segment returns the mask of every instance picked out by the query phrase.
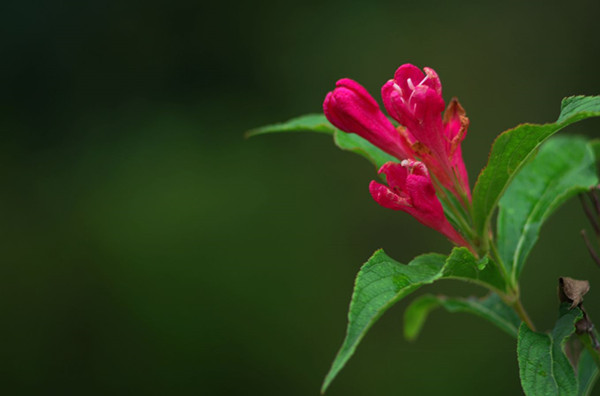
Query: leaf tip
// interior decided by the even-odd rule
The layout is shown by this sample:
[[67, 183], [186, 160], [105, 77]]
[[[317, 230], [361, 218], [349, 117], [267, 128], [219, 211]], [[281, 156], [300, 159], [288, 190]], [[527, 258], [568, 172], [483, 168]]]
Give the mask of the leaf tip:
[[256, 127], [248, 130], [243, 133], [243, 137], [244, 139], [248, 139], [252, 137], [266, 133], [272, 126], [273, 125], [269, 125], [269, 126]]
[[324, 395], [326, 392], [328, 386], [329, 385], [324, 382], [320, 390], [320, 395]]
[[320, 390], [320, 394], [323, 395], [325, 394], [331, 383], [336, 376], [339, 370], [335, 370], [334, 366], [332, 366], [330, 370], [327, 374], [324, 380]]

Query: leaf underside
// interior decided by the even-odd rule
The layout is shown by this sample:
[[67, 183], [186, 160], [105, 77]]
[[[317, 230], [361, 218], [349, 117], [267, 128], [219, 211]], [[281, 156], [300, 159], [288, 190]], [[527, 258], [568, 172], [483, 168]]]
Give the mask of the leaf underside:
[[577, 396], [588, 396], [593, 388], [596, 381], [597, 381], [599, 373], [598, 367], [591, 354], [586, 348], [582, 352], [577, 364], [578, 374], [577, 373], [579, 386]]
[[422, 296], [412, 302], [410, 306], [406, 309], [404, 316], [404, 334], [406, 339], [410, 341], [416, 339], [422, 328], [428, 315], [436, 308], [441, 307], [452, 313], [461, 312], [470, 313], [487, 320], [511, 336], [517, 338], [518, 331], [521, 321], [513, 309], [506, 305], [496, 293], [491, 293], [483, 298], [470, 297], [468, 298], [455, 298], [443, 296], [427, 295]]
[[586, 139], [580, 137], [560, 136], [551, 139], [544, 143], [536, 157], [524, 167], [516, 176], [500, 201], [497, 225], [497, 244], [499, 254], [515, 285], [528, 255], [537, 241], [541, 226], [554, 211], [571, 197], [590, 188], [598, 183], [595, 168], [595, 156], [592, 148]]

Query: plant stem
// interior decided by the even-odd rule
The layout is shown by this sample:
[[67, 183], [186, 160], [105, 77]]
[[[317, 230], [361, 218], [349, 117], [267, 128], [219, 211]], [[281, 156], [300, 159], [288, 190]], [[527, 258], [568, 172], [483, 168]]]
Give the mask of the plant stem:
[[527, 325], [532, 331], [536, 331], [535, 326], [524, 308], [519, 297], [512, 305], [518, 315]]
[[515, 283], [511, 275], [510, 277], [504, 264], [498, 253], [495, 243], [490, 243], [490, 253], [493, 259], [500, 270], [510, 289], [509, 296], [516, 297], [509, 304], [515, 311], [521, 320], [526, 323], [529, 328], [533, 331], [535, 331], [535, 326], [521, 302], [518, 284], [512, 284]]

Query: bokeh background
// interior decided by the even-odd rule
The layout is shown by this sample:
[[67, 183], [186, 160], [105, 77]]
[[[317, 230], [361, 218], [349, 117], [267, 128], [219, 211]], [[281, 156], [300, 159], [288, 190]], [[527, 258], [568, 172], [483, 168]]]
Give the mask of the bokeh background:
[[[243, 140], [245, 130], [321, 109], [322, 100], [338, 78], [350, 77], [364, 84], [374, 95], [402, 62], [434, 67], [443, 80], [445, 100], [458, 96], [472, 122], [463, 150], [472, 182], [486, 161], [490, 144], [499, 132], [522, 122], [550, 122], [557, 118], [561, 98], [573, 94], [600, 94], [599, 2], [595, 1], [409, 2], [214, 2], [41, 2], [8, 0], [1, 5], [0, 118], [0, 201], [2, 261], [0, 268], [0, 387], [6, 395], [315, 395], [345, 334], [346, 312], [356, 271], [375, 249], [382, 248], [402, 263], [423, 252], [449, 252], [449, 242], [404, 214], [386, 210], [373, 203], [366, 187], [376, 172], [367, 161], [336, 149], [327, 136], [306, 134], [266, 136]], [[328, 395], [520, 395], [514, 340], [482, 320], [466, 315], [434, 311], [417, 342], [409, 343], [402, 338], [403, 302], [391, 309], [371, 330], [348, 365], [331, 387]], [[589, 258], [578, 232], [587, 224], [576, 200], [566, 205], [548, 222], [523, 274], [522, 291], [525, 304], [540, 328], [551, 328], [557, 312], [556, 285], [560, 275], [590, 280], [593, 286], [585, 302], [591, 317], [600, 319], [600, 271]], [[417, 291], [481, 296], [480, 288], [447, 281]], [[600, 123], [591, 119], [565, 131], [600, 137]]]

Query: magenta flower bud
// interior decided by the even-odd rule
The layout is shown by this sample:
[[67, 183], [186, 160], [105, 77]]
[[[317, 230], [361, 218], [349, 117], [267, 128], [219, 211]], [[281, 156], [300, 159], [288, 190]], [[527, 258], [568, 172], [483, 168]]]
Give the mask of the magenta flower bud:
[[399, 67], [393, 78], [382, 87], [382, 95], [384, 104], [390, 115], [406, 128], [404, 135], [406, 141], [405, 145], [410, 146], [417, 158], [425, 163], [440, 183], [451, 191], [461, 196], [463, 201], [470, 200], [470, 189], [468, 183], [468, 178], [461, 153], [460, 144], [466, 133], [468, 120], [464, 115], [464, 109], [452, 101], [442, 121], [442, 114], [445, 104], [441, 95], [442, 91], [441, 83], [436, 72], [430, 68], [424, 68], [425, 74], [414, 65], [406, 64]]
[[430, 176], [426, 167], [422, 162], [411, 160], [404, 160], [401, 164], [389, 162], [382, 166], [379, 172], [386, 175], [388, 186], [372, 181], [369, 187], [370, 192], [376, 202], [384, 207], [395, 210], [401, 210], [408, 213], [426, 226], [434, 229], [441, 233], [457, 245], [469, 246], [462, 236], [454, 229], [445, 217], [443, 208], [438, 198]]
[[382, 88], [382, 97], [384, 106], [389, 114], [402, 125], [410, 130], [414, 130], [419, 126], [413, 114], [414, 107], [409, 106], [403, 96], [403, 93], [394, 80], [389, 80]]
[[427, 74], [425, 74], [415, 66], [408, 64], [404, 64], [396, 71], [394, 79], [385, 84], [382, 89], [382, 95], [384, 104], [390, 115], [409, 130], [413, 138], [434, 153], [443, 152], [443, 146], [441, 138], [442, 129], [441, 114], [444, 110], [445, 104], [441, 95], [441, 84], [437, 75], [432, 69], [426, 68]]
[[335, 126], [343, 131], [357, 134], [382, 150], [400, 159], [405, 159], [411, 156], [409, 147], [405, 144], [397, 130], [381, 111], [379, 106], [373, 97], [368, 93], [366, 89], [356, 82], [350, 79], [342, 79], [337, 82], [334, 91], [328, 93], [323, 104], [324, 113], [328, 120]]

